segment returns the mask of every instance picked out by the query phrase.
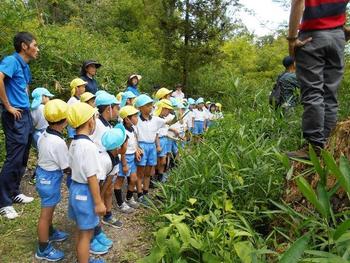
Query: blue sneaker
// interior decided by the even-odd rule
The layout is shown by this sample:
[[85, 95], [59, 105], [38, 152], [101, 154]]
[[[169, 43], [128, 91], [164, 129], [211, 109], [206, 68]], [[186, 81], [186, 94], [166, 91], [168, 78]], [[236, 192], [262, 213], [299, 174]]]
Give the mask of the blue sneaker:
[[61, 260], [64, 258], [64, 254], [62, 251], [58, 250], [56, 250], [50, 243], [47, 248], [42, 252], [41, 252], [39, 248], [37, 250], [35, 254], [35, 258], [41, 260], [45, 260], [53, 262]]
[[57, 242], [66, 240], [68, 238], [69, 234], [65, 232], [59, 230], [55, 230], [53, 234], [49, 237], [49, 242]]
[[105, 260], [103, 259], [97, 259], [89, 258], [89, 263], [105, 263]]
[[100, 243], [105, 246], [109, 248], [111, 248], [113, 244], [113, 241], [107, 237], [105, 233], [102, 230], [101, 233], [94, 237], [94, 239], [95, 239]]
[[92, 242], [90, 244], [90, 253], [96, 255], [102, 255], [108, 253], [109, 247], [102, 245], [99, 241], [98, 243], [97, 239], [93, 238]]

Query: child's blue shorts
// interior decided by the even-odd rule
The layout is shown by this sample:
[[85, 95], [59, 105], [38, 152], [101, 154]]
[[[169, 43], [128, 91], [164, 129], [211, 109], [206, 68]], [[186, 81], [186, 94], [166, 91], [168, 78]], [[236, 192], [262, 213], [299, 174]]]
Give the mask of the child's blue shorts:
[[69, 139], [73, 139], [76, 134], [76, 129], [75, 129], [68, 125], [67, 128], [68, 137]]
[[38, 166], [36, 169], [36, 189], [41, 199], [41, 207], [52, 207], [56, 205], [60, 202], [61, 198], [61, 185], [63, 176], [63, 172], [61, 170], [49, 171], [45, 170]]
[[137, 168], [136, 165], [135, 154], [126, 154], [125, 156], [127, 163], [127, 164], [129, 168], [128, 173], [126, 174], [123, 173], [123, 166], [121, 161], [119, 164], [119, 176], [125, 177], [129, 177], [132, 174], [136, 173]]
[[79, 230], [89, 230], [95, 228], [99, 223], [99, 218], [95, 212], [95, 207], [93, 199], [88, 184], [83, 184], [72, 181], [69, 190], [69, 203], [68, 214], [71, 219], [75, 221]]
[[162, 151], [157, 153], [158, 157], [165, 157], [167, 155], [168, 151], [168, 141], [169, 139], [165, 136], [159, 138], [160, 142], [160, 146], [162, 149]]
[[173, 155], [177, 155], [178, 151], [178, 147], [177, 142], [178, 141], [168, 138], [168, 153], [172, 153]]
[[141, 159], [138, 163], [137, 161], [137, 166], [156, 166], [157, 162], [157, 154], [156, 145], [155, 143], [151, 143], [139, 142], [139, 147], [143, 150], [143, 154]]
[[204, 133], [204, 121], [195, 121], [194, 124], [193, 134], [196, 135], [200, 135]]

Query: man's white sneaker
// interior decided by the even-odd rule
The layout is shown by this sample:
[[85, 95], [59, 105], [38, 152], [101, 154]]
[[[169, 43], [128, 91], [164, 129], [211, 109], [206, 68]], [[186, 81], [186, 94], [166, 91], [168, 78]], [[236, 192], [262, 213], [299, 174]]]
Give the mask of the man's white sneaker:
[[121, 206], [118, 206], [121, 212], [123, 213], [130, 214], [128, 213], [133, 213], [135, 210], [127, 204], [124, 202], [123, 203]]
[[17, 196], [13, 198], [13, 201], [16, 203], [29, 203], [33, 201], [34, 199], [33, 197], [29, 197], [23, 194], [21, 194], [17, 195]]
[[132, 208], [136, 209], [140, 207], [138, 206], [140, 206], [138, 202], [135, 201], [133, 197], [129, 200], [126, 200], [127, 205], [131, 207]]
[[7, 207], [0, 208], [0, 215], [1, 215], [8, 219], [16, 219], [14, 218], [18, 217], [18, 213], [15, 210], [13, 206], [5, 206]]

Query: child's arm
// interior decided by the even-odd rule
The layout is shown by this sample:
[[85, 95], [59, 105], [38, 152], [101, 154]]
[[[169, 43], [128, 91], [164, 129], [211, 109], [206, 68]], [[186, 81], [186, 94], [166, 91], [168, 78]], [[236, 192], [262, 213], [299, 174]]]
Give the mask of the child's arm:
[[94, 201], [95, 207], [95, 213], [100, 216], [101, 216], [105, 215], [106, 211], [106, 208], [101, 198], [99, 184], [96, 175], [95, 175], [88, 177], [88, 184]]
[[127, 166], [126, 156], [127, 155], [123, 154], [122, 153], [121, 158], [123, 173], [126, 174], [127, 174], [129, 169], [128, 164]]
[[179, 137], [179, 132], [174, 128], [169, 128], [169, 132], [170, 131], [174, 133], [176, 137]]

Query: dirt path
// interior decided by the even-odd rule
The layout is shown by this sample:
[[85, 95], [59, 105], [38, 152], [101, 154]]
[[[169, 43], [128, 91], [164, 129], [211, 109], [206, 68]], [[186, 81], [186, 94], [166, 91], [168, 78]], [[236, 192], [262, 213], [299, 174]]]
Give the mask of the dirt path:
[[[125, 263], [134, 262], [146, 255], [150, 248], [152, 236], [150, 226], [145, 219], [149, 211], [143, 208], [138, 209], [135, 213], [127, 215], [119, 213], [115, 207], [112, 212], [124, 223], [123, 229], [115, 229], [104, 225], [103, 228], [109, 238], [113, 240], [114, 244], [109, 253], [102, 257], [108, 262], [116, 263], [121, 262]], [[29, 177], [28, 173], [23, 179], [22, 184], [23, 192], [36, 198], [36, 204], [26, 205], [15, 205], [16, 209], [23, 214], [18, 219], [18, 225], [13, 220], [10, 224], [3, 220], [0, 223], [3, 224], [0, 230], [2, 230], [8, 239], [2, 241], [9, 244], [16, 244], [16, 240], [24, 238], [28, 241], [28, 251], [23, 251], [22, 257], [18, 254], [17, 249], [12, 250], [0, 242], [0, 261], [5, 263], [10, 262], [46, 262], [34, 259], [34, 249], [37, 238], [35, 234], [36, 223], [40, 210], [40, 203], [34, 186], [29, 184]], [[69, 219], [67, 215], [68, 201], [68, 192], [65, 184], [62, 189], [62, 200], [56, 209], [54, 219], [54, 226], [59, 229], [70, 233], [69, 239], [61, 243], [55, 243], [55, 247], [64, 251], [65, 255], [65, 259], [59, 262], [75, 262], [75, 253], [74, 249], [75, 245], [74, 235], [75, 227], [74, 222]], [[23, 222], [29, 217], [33, 222]], [[28, 226], [28, 228], [20, 228], [23, 224]], [[23, 230], [28, 232], [23, 234]], [[22, 258], [20, 261], [16, 258]], [[26, 241], [22, 240], [24, 244]]]

